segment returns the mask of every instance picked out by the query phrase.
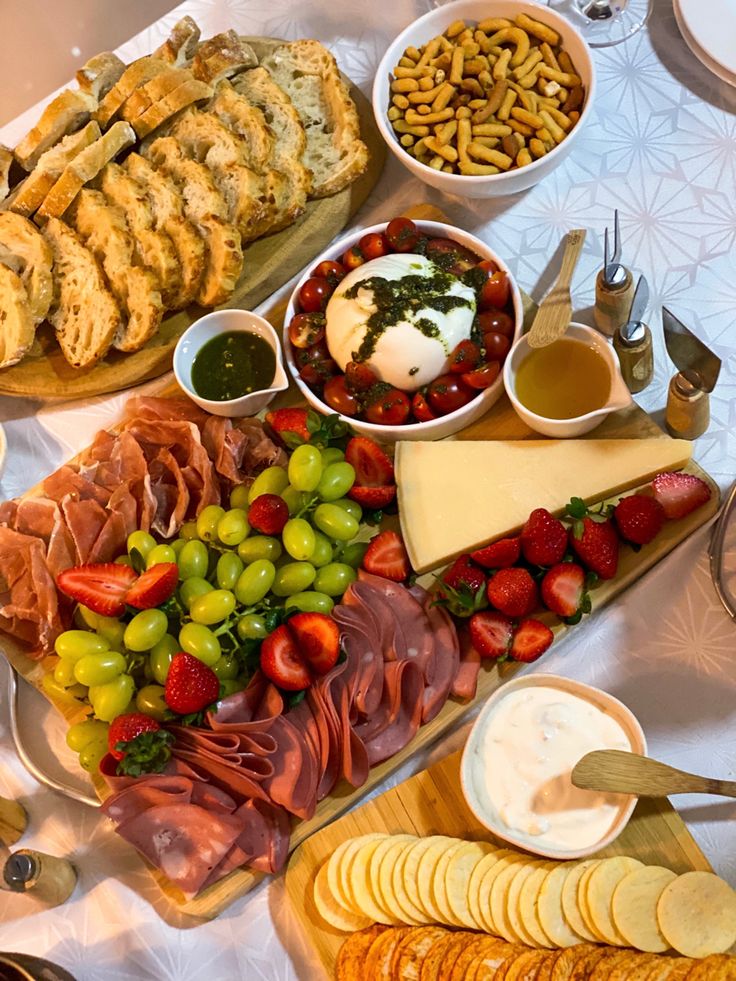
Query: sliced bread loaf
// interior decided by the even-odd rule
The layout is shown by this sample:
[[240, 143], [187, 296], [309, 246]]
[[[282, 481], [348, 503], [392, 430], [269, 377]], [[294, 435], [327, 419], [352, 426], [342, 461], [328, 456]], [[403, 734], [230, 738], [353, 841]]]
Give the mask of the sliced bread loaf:
[[98, 122], [103, 129], [107, 128], [117, 116], [123, 105], [136, 88], [144, 84], [161, 72], [169, 70], [170, 66], [167, 62], [153, 56], [148, 56], [137, 60], [127, 67], [119, 79], [106, 94], [93, 114], [93, 118]]
[[214, 215], [200, 217], [196, 224], [206, 242], [207, 250], [207, 260], [197, 301], [204, 307], [216, 306], [226, 302], [234, 291], [243, 270], [243, 256], [240, 237], [237, 228]]
[[31, 312], [25, 287], [19, 275], [0, 260], [0, 368], [8, 367], [20, 361], [32, 346], [36, 329]]
[[149, 107], [163, 98], [179, 85], [193, 77], [191, 72], [185, 68], [170, 67], [170, 69], [159, 73], [143, 85], [138, 87], [128, 98], [123, 105], [120, 112], [121, 118], [131, 122]]
[[9, 182], [10, 169], [13, 161], [13, 152], [10, 148], [0, 145], [0, 204], [7, 198], [10, 189]]
[[232, 30], [213, 36], [199, 45], [192, 61], [192, 71], [196, 78], [213, 85], [218, 81], [244, 70], [257, 66], [258, 60], [253, 49]]
[[64, 135], [77, 130], [89, 120], [90, 114], [97, 106], [97, 101], [93, 96], [81, 91], [68, 89], [63, 91], [47, 105], [37, 123], [15, 148], [14, 155], [19, 164], [27, 171], [33, 170], [42, 154], [61, 140]]
[[168, 38], [154, 53], [154, 57], [175, 65], [183, 65], [191, 61], [196, 51], [200, 37], [200, 30], [197, 24], [190, 16], [186, 15], [175, 24]]
[[143, 138], [151, 133], [181, 110], [195, 103], [207, 100], [213, 95], [212, 87], [192, 76], [147, 109], [133, 120], [133, 126], [139, 138]]
[[28, 219], [9, 211], [0, 211], [0, 261], [10, 266], [20, 275], [27, 295], [27, 301], [34, 324], [38, 324], [46, 318], [53, 296], [52, 257], [50, 248], [37, 228]]
[[218, 189], [211, 171], [203, 164], [189, 157], [179, 141], [170, 135], [158, 138], [143, 150], [143, 156], [150, 160], [155, 167], [171, 177], [175, 181], [184, 200], [185, 212], [191, 221], [213, 214], [219, 217], [224, 221], [228, 221], [228, 207], [222, 194]]
[[102, 99], [119, 80], [126, 68], [125, 63], [112, 52], [103, 52], [93, 57], [80, 69], [76, 73], [76, 79], [80, 90], [91, 96], [98, 101]]

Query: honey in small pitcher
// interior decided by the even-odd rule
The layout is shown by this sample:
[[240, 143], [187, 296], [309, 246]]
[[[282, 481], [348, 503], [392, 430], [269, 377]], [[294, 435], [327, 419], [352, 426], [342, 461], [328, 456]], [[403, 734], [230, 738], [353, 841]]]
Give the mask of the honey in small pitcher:
[[563, 338], [541, 348], [532, 349], [519, 365], [516, 375], [515, 388], [516, 396], [525, 407], [535, 414], [548, 419], [566, 419], [575, 418], [603, 408], [609, 400], [611, 387], [610, 370], [603, 356], [584, 342], [569, 338]]

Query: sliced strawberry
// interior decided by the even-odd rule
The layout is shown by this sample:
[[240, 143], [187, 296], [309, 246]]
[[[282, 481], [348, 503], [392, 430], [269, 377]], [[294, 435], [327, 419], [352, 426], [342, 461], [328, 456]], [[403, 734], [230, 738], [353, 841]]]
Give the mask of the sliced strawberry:
[[110, 725], [108, 732], [108, 750], [118, 761], [125, 756], [125, 748], [119, 748], [118, 744], [130, 742], [142, 733], [147, 732], [155, 732], [161, 729], [159, 722], [145, 714], [137, 712], [117, 716]]
[[174, 654], [166, 679], [164, 697], [167, 705], [176, 713], [184, 715], [198, 712], [214, 702], [218, 698], [220, 687], [219, 679], [212, 669], [186, 651]]
[[664, 509], [656, 498], [641, 494], [634, 494], [620, 500], [614, 511], [614, 519], [619, 533], [623, 539], [635, 545], [645, 545], [652, 541], [660, 533], [665, 517]]
[[363, 507], [375, 510], [379, 510], [387, 506], [394, 500], [396, 493], [396, 486], [392, 485], [381, 487], [366, 487], [354, 485], [348, 493], [348, 497], [354, 500]]
[[518, 562], [521, 552], [521, 542], [519, 537], [501, 539], [471, 553], [472, 560], [487, 569], [498, 569], [511, 567]]
[[393, 531], [384, 531], [375, 536], [370, 542], [363, 559], [362, 567], [368, 572], [396, 582], [403, 582], [408, 576], [411, 570], [408, 555], [400, 535]]
[[550, 610], [565, 619], [576, 618], [579, 613], [590, 611], [590, 601], [585, 592], [585, 571], [580, 565], [570, 562], [556, 564], [550, 568], [545, 575], [541, 584], [541, 595], [544, 605]]
[[475, 613], [470, 619], [469, 626], [471, 639], [474, 649], [484, 658], [499, 658], [505, 656], [510, 650], [513, 632], [513, 623], [511, 619], [497, 612], [487, 610]]
[[266, 413], [265, 419], [275, 433], [279, 436], [285, 433], [295, 434], [300, 440], [305, 442], [309, 441], [311, 435], [307, 426], [308, 412], [307, 408], [282, 408]]
[[328, 615], [316, 612], [301, 612], [288, 619], [288, 629], [294, 637], [299, 651], [311, 670], [319, 675], [324, 675], [336, 664], [339, 654], [339, 629], [337, 623]]
[[550, 566], [562, 560], [567, 547], [567, 531], [564, 525], [547, 510], [543, 508], [539, 508], [532, 511], [521, 533], [521, 547], [525, 558], [530, 564], [542, 566]]
[[395, 483], [393, 462], [376, 442], [369, 437], [357, 436], [351, 439], [347, 445], [344, 458], [354, 467], [356, 474], [356, 483], [361, 486], [374, 487], [382, 487]]
[[707, 484], [699, 478], [690, 474], [678, 472], [667, 472], [658, 475], [651, 481], [655, 499], [663, 506], [665, 516], [669, 519], [681, 519], [703, 505], [711, 498], [711, 491]]
[[519, 568], [499, 569], [488, 582], [487, 595], [490, 604], [496, 609], [510, 617], [522, 617], [527, 615], [537, 607], [539, 599], [537, 585], [528, 570]]
[[177, 586], [179, 575], [179, 570], [176, 563], [160, 563], [144, 571], [127, 592], [125, 596], [126, 603], [140, 610], [156, 607], [165, 602], [172, 596]]
[[549, 648], [554, 638], [552, 630], [540, 621], [535, 619], [524, 619], [519, 624], [514, 634], [510, 654], [514, 660], [527, 663], [536, 660]]
[[255, 498], [249, 507], [247, 516], [250, 526], [260, 533], [271, 536], [280, 534], [289, 518], [289, 513], [287, 504], [280, 496], [272, 494], [262, 494]]
[[282, 624], [262, 641], [260, 653], [260, 667], [264, 674], [278, 687], [288, 691], [298, 691], [308, 688], [311, 682], [310, 673], [298, 648], [296, 640], [286, 624]]
[[583, 564], [601, 579], [606, 580], [613, 578], [617, 571], [620, 542], [614, 526], [610, 519], [596, 521], [592, 517], [586, 516], [581, 520], [576, 520], [571, 530], [569, 539], [571, 547]]
[[114, 617], [120, 617], [125, 611], [125, 595], [138, 576], [128, 564], [104, 563], [77, 566], [65, 570], [57, 576], [56, 583], [60, 591], [100, 615]]

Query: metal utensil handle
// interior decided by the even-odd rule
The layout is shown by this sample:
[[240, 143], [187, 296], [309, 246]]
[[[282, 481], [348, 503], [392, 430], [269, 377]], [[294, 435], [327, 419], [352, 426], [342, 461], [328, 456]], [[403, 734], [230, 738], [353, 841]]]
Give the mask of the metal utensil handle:
[[98, 808], [102, 805], [100, 800], [55, 779], [39, 769], [27, 753], [21, 737], [18, 722], [18, 691], [17, 674], [14, 667], [8, 663], [9, 671], [9, 698], [11, 735], [19, 758], [22, 764], [32, 777], [40, 783], [61, 794], [91, 807]]

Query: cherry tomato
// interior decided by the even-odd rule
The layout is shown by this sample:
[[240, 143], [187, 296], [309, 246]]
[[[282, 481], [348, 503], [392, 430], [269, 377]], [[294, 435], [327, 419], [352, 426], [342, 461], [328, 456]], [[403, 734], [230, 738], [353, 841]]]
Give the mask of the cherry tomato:
[[446, 238], [435, 238], [428, 241], [426, 250], [428, 258], [432, 259], [436, 264], [454, 275], [458, 276], [469, 269], [474, 267], [478, 262], [478, 256], [470, 250], [453, 240]]
[[339, 369], [334, 360], [329, 359], [321, 361], [313, 361], [306, 364], [299, 372], [300, 377], [305, 383], [311, 387], [319, 387], [325, 383], [325, 381], [337, 373]]
[[494, 260], [484, 259], [477, 264], [480, 269], [487, 273], [488, 279], [495, 273], [499, 271], [499, 266]]
[[511, 344], [510, 339], [502, 334], [491, 332], [483, 335], [483, 343], [486, 353], [486, 358], [490, 361], [496, 361], [503, 362], [510, 348]]
[[330, 378], [324, 385], [323, 394], [324, 401], [337, 412], [352, 417], [358, 413], [360, 406], [355, 396], [346, 389], [346, 380], [344, 375], [339, 374]]
[[481, 359], [480, 350], [477, 344], [470, 340], [462, 340], [456, 347], [450, 355], [449, 364], [449, 372], [460, 374], [474, 369]]
[[298, 299], [302, 312], [323, 312], [327, 305], [329, 298], [334, 291], [334, 287], [330, 285], [327, 279], [320, 277], [311, 277], [304, 283], [299, 292]]
[[327, 360], [331, 359], [331, 355], [327, 346], [326, 342], [323, 338], [316, 343], [305, 349], [298, 349], [295, 353], [295, 362], [300, 369], [310, 362]]
[[404, 253], [412, 252], [416, 247], [420, 238], [420, 234], [418, 228], [412, 220], [404, 217], [398, 217], [389, 222], [385, 232], [385, 236], [389, 245], [395, 252]]
[[413, 414], [416, 420], [420, 422], [426, 422], [437, 418], [437, 415], [433, 412], [428, 403], [425, 396], [422, 392], [418, 391], [413, 396], [411, 405]]
[[305, 349], [321, 341], [325, 335], [325, 316], [318, 313], [299, 313], [292, 318], [288, 330], [290, 343], [296, 348]]
[[480, 303], [481, 309], [486, 309], [490, 307], [498, 309], [502, 309], [508, 301], [510, 292], [510, 288], [507, 274], [503, 272], [495, 272], [486, 282], [481, 290]]
[[334, 287], [346, 276], [346, 268], [340, 262], [326, 260], [318, 264], [311, 274], [312, 277], [325, 278]]
[[361, 265], [365, 262], [365, 258], [358, 246], [352, 246], [345, 252], [340, 261], [343, 266], [349, 271], [353, 270]]
[[510, 339], [513, 338], [514, 329], [515, 325], [514, 320], [509, 314], [503, 311], [494, 309], [481, 312], [477, 316], [477, 318], [481, 333], [485, 334], [491, 332], [504, 335]]
[[347, 390], [351, 392], [361, 392], [367, 390], [378, 381], [376, 374], [365, 364], [361, 362], [350, 361], [346, 366], [345, 373]]
[[481, 365], [473, 371], [465, 373], [461, 376], [462, 381], [473, 389], [480, 390], [487, 388], [495, 381], [500, 372], [500, 364], [497, 360]]
[[368, 422], [383, 425], [402, 425], [407, 421], [411, 408], [410, 400], [406, 393], [396, 388], [390, 388], [365, 408], [365, 417]]
[[453, 374], [441, 375], [431, 383], [428, 389], [427, 398], [430, 406], [437, 414], [442, 415], [452, 412], [468, 403], [475, 395], [475, 391], [464, 384], [458, 376]]
[[368, 233], [361, 238], [359, 242], [359, 248], [367, 260], [371, 260], [383, 256], [390, 252], [390, 246], [384, 233]]

